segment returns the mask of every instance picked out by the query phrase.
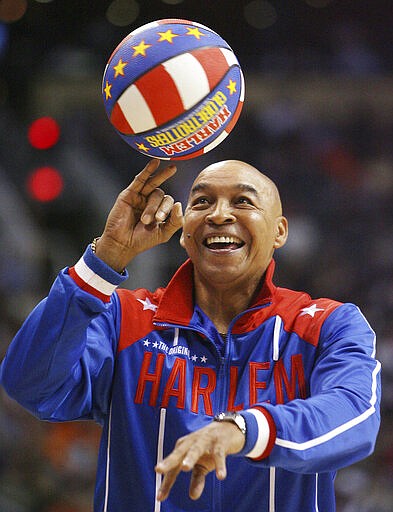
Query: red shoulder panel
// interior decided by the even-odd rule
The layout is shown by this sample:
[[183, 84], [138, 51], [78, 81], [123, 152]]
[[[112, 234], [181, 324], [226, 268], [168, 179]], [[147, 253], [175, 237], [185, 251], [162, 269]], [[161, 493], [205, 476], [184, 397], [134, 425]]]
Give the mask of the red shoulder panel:
[[251, 310], [240, 318], [236, 323], [233, 329], [234, 334], [252, 331], [268, 319], [278, 315], [280, 316], [283, 322], [284, 329], [288, 332], [294, 332], [303, 340], [316, 346], [318, 343], [321, 327], [326, 319], [341, 303], [325, 298], [313, 299], [306, 293], [283, 288], [276, 288], [272, 298], [272, 302], [257, 310]]
[[279, 315], [283, 319], [284, 329], [288, 332], [294, 332], [303, 340], [315, 346], [318, 344], [321, 329], [324, 322], [329, 315], [338, 307], [343, 303], [325, 298], [313, 299], [307, 294], [284, 289], [278, 289], [278, 293], [279, 299], [274, 313]]
[[139, 289], [132, 291], [124, 289], [118, 289], [116, 292], [120, 300], [121, 308], [120, 336], [118, 348], [118, 352], [120, 352], [148, 334], [154, 329], [158, 329], [153, 324], [153, 318], [163, 291], [159, 288], [154, 294], [144, 289]]

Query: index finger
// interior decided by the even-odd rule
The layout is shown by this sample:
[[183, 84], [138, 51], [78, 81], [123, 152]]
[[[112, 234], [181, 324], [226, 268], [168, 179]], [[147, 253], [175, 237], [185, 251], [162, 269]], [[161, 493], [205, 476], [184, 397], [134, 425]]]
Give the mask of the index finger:
[[176, 173], [177, 167], [173, 164], [172, 164], [157, 171], [160, 164], [160, 159], [151, 159], [141, 172], [137, 174], [132, 182], [127, 189], [131, 191], [139, 193], [147, 197], [155, 189]]
[[177, 468], [181, 468], [184, 458], [188, 450], [186, 450], [175, 448], [169, 455], [158, 463], [155, 468], [156, 472], [163, 474], [167, 473]]
[[183, 471], [191, 471], [194, 466], [201, 457], [205, 454], [210, 454], [210, 441], [203, 436], [201, 436], [196, 440], [195, 433], [179, 439], [173, 451], [165, 458], [156, 465], [156, 472], [164, 474], [176, 468], [179, 468]]

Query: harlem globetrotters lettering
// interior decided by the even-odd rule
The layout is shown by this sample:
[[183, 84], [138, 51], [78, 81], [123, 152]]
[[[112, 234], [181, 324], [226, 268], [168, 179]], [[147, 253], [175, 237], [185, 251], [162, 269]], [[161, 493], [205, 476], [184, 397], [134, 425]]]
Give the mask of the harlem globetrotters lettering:
[[[195, 413], [203, 412], [209, 415], [213, 415], [213, 405], [212, 394], [216, 391], [217, 377], [216, 371], [211, 367], [192, 365], [192, 369], [187, 366], [192, 364], [189, 360], [179, 357], [175, 358], [168, 377], [165, 381], [163, 369], [168, 363], [168, 354], [160, 352], [155, 359], [152, 351], [146, 351], [142, 361], [135, 396], [135, 403], [141, 404], [147, 395], [149, 406], [167, 407], [169, 401], [172, 397], [177, 408], [184, 409], [186, 401], [186, 394], [191, 392], [191, 411]], [[276, 403], [281, 404], [296, 398], [306, 398], [307, 390], [302, 354], [291, 355], [291, 366], [288, 373], [282, 360], [260, 362], [252, 361], [248, 362], [248, 405], [252, 405], [263, 400], [263, 393], [267, 388], [267, 384], [263, 377], [264, 372], [273, 372], [273, 379]], [[238, 366], [229, 366], [229, 392], [227, 410], [243, 410], [247, 404], [237, 401], [238, 373]], [[178, 346], [168, 350], [189, 355], [189, 348]], [[161, 390], [163, 390], [160, 403], [157, 402]], [[204, 411], [199, 410], [199, 404], [203, 404]]]
[[145, 137], [146, 142], [152, 147], [161, 149], [166, 156], [171, 156], [176, 153], [180, 153], [192, 148], [208, 138], [217, 131], [220, 127], [226, 123], [231, 116], [231, 112], [226, 104], [227, 98], [223, 92], [218, 91], [209, 101], [205, 103], [199, 111], [194, 115], [172, 128], [158, 134]]

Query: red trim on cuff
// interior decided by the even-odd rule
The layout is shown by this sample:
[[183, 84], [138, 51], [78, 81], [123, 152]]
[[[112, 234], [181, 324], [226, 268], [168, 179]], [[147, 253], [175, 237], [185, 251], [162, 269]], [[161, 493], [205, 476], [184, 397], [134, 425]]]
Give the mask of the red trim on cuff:
[[110, 296], [107, 295], [102, 293], [95, 288], [91, 286], [82, 279], [79, 276], [75, 270], [74, 267], [70, 267], [68, 270], [70, 276], [81, 289], [102, 300], [102, 301], [106, 303], [110, 302]]
[[260, 406], [252, 406], [253, 409], [257, 409], [264, 414], [265, 417], [268, 422], [269, 426], [269, 439], [266, 447], [264, 451], [260, 456], [256, 458], [252, 458], [251, 460], [258, 461], [263, 459], [269, 456], [274, 446], [277, 434], [276, 427], [274, 420], [271, 414], [264, 408]]

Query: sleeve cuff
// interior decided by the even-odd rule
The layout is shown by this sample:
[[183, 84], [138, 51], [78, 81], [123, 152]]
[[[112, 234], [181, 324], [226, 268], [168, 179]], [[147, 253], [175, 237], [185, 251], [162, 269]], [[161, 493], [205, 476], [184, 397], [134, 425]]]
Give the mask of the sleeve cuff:
[[273, 418], [267, 410], [261, 407], [255, 407], [241, 412], [246, 422], [247, 433], [246, 434], [246, 441], [242, 451], [236, 454], [238, 456], [245, 456], [255, 461], [261, 460], [267, 457], [273, 448], [276, 437], [276, 428]]
[[114, 270], [94, 254], [90, 244], [79, 261], [74, 266], [69, 268], [69, 275], [81, 289], [90, 293], [105, 302], [109, 302], [111, 295], [120, 284], [128, 278], [128, 273], [126, 269], [124, 273], [120, 274]]

